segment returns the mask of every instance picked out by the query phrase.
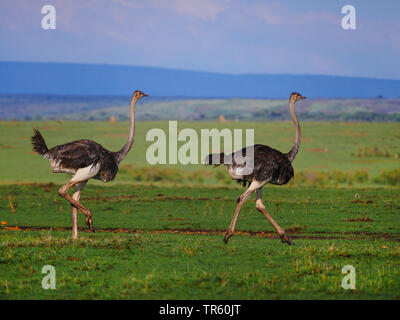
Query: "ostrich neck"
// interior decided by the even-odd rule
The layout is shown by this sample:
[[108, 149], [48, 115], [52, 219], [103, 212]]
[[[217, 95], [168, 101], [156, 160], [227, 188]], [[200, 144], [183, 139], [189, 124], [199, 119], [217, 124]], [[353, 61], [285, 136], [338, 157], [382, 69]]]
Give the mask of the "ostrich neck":
[[121, 150], [116, 153], [117, 157], [117, 160], [118, 164], [126, 157], [132, 146], [134, 141], [135, 129], [135, 105], [138, 99], [132, 98], [131, 102], [130, 115], [130, 131], [128, 140]]
[[292, 119], [294, 123], [296, 129], [296, 133], [295, 140], [294, 144], [289, 153], [287, 154], [290, 161], [291, 163], [295, 158], [297, 153], [300, 145], [301, 139], [301, 133], [300, 126], [295, 113], [294, 108], [294, 100], [290, 101], [290, 111]]

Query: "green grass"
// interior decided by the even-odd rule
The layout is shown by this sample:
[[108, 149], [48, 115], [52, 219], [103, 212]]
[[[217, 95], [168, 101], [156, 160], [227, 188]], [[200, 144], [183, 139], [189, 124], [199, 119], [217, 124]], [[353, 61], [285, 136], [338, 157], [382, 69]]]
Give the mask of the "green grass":
[[[302, 128], [302, 141], [300, 149], [294, 163], [296, 172], [309, 171], [330, 172], [334, 170], [339, 170], [344, 172], [365, 169], [371, 178], [377, 177], [383, 169], [392, 170], [399, 168], [400, 141], [400, 123], [348, 123], [306, 122], [301, 124]], [[33, 153], [30, 138], [32, 134], [32, 127], [39, 127], [49, 147], [75, 140], [85, 138], [94, 140], [110, 150], [119, 150], [126, 142], [129, 130], [129, 123], [85, 122], [0, 122], [0, 183], [7, 184], [19, 182], [48, 182], [63, 183], [67, 178], [63, 175], [52, 174], [48, 161]], [[294, 129], [293, 122], [287, 122], [258, 123], [250, 122], [229, 122], [225, 123], [209, 122], [178, 122], [178, 131], [187, 128], [193, 128], [199, 133], [201, 128], [208, 129], [216, 128], [243, 129], [255, 129], [255, 143], [266, 144], [283, 152], [288, 152], [293, 144], [294, 136]], [[133, 148], [122, 164], [131, 165], [135, 168], [149, 166], [146, 160], [146, 150], [154, 142], [146, 140], [146, 135], [149, 130], [155, 128], [161, 128], [168, 134], [168, 122], [138, 122], [136, 129], [136, 136]], [[181, 172], [194, 171], [207, 175], [211, 170], [201, 165], [157, 165], [162, 168], [173, 168]], [[375, 148], [391, 153], [392, 157], [379, 157], [373, 156], [357, 157], [358, 149]], [[114, 183], [127, 182], [120, 174]], [[184, 143], [180, 141], [179, 146]]]
[[[237, 185], [229, 183], [224, 168], [206, 168], [202, 165], [149, 167], [145, 159], [145, 152], [150, 143], [145, 141], [145, 133], [153, 127], [167, 129], [165, 122], [139, 122], [134, 146], [114, 182], [107, 184], [91, 181], [83, 192], [81, 202], [92, 210], [95, 233], [87, 232], [83, 214], [78, 215], [80, 238], [76, 243], [71, 240], [71, 206], [57, 195], [58, 187], [68, 180], [69, 176], [52, 174], [48, 161], [31, 152], [30, 137], [34, 126], [39, 126], [50, 147], [79, 138], [91, 138], [116, 151], [124, 144], [128, 129], [128, 123], [52, 122], [0, 122], [0, 299], [7, 299], [322, 299], [400, 299], [400, 228], [400, 202], [397, 171], [380, 171], [399, 169], [399, 123], [302, 123], [303, 140], [300, 151], [294, 163], [298, 180], [283, 187], [265, 186], [263, 196], [267, 209], [293, 240], [296, 246], [282, 244], [270, 224], [256, 209], [253, 196], [243, 207], [237, 225], [237, 233], [226, 246], [222, 240], [224, 232], [229, 225], [236, 205], [236, 198], [244, 190]], [[292, 123], [203, 123], [179, 122], [179, 128], [255, 128], [255, 143], [264, 143], [283, 151], [290, 149], [294, 135]], [[42, 268], [45, 264], [56, 267], [57, 290], [41, 289]], [[356, 269], [356, 290], [344, 290], [341, 286], [344, 265], [353, 265]], [[369, 178], [354, 180], [360, 172], [367, 172]], [[358, 149], [363, 149], [361, 157], [357, 156]]]
[[[256, 211], [253, 198], [243, 208], [237, 224], [238, 233], [227, 246], [222, 242], [223, 232], [229, 225], [239, 190], [230, 188], [220, 189], [120, 185], [108, 187], [88, 186], [81, 202], [91, 208], [95, 227], [99, 232], [93, 234], [80, 229], [80, 240], [74, 244], [70, 238], [71, 213], [69, 205], [56, 195], [57, 186], [52, 185], [21, 185], [0, 187], [2, 220], [7, 222], [0, 230], [0, 297], [4, 299], [59, 299], [97, 298], [102, 299], [340, 299], [400, 299], [399, 265], [400, 260], [399, 206], [398, 189], [314, 188], [266, 187], [265, 197], [268, 210], [280, 225], [284, 227], [296, 244], [292, 247], [280, 242], [266, 219]], [[57, 273], [57, 289], [46, 291], [41, 288], [41, 268], [45, 265], [54, 265]], [[349, 264], [356, 268], [356, 291], [341, 289], [342, 267]], [[15, 226], [43, 227], [23, 231], [15, 230]], [[85, 229], [84, 216], [79, 214], [79, 227]], [[262, 232], [253, 237], [244, 231]], [[10, 194], [15, 212], [11, 212], [9, 201]], [[356, 192], [361, 198], [353, 198]]]
[[[33, 232], [28, 235], [15, 232], [0, 235], [3, 242], [1, 261], [2, 274], [7, 275], [0, 280], [1, 298], [46, 299], [324, 299], [400, 299], [399, 270], [399, 250], [386, 241], [322, 240], [311, 242], [299, 239], [295, 247], [286, 246], [274, 240], [238, 236], [229, 246], [224, 245], [219, 236], [189, 236], [154, 234], [110, 234], [84, 235], [78, 243], [74, 244], [61, 233]], [[56, 268], [57, 289], [53, 290], [41, 289], [42, 267], [49, 264]], [[342, 266], [352, 264], [356, 269], [356, 290], [345, 290], [341, 288]], [[389, 247], [382, 250], [382, 245]]]

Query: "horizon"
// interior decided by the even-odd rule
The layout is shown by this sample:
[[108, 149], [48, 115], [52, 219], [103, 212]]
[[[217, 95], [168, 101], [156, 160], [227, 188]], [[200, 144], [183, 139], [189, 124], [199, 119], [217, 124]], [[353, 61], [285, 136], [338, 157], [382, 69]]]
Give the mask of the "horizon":
[[20, 63], [43, 64], [67, 64], [80, 65], [103, 66], [107, 66], [143, 68], [164, 69], [173, 71], [177, 71], [190, 72], [211, 74], [222, 75], [236, 75], [240, 76], [247, 75], [276, 75], [299, 76], [310, 76], [333, 77], [338, 77], [360, 79], [380, 80], [391, 81], [400, 81], [400, 79], [383, 78], [363, 76], [338, 75], [313, 73], [270, 73], [266, 72], [260, 73], [236, 73], [222, 72], [206, 71], [190, 69], [175, 68], [171, 67], [162, 67], [147, 65], [137, 65], [121, 64], [99, 63], [82, 62], [50, 61], [32, 61], [0, 60], [0, 63]]
[[310, 98], [373, 98], [377, 97], [398, 98], [400, 90], [400, 80], [359, 77], [324, 75], [278, 74], [267, 73], [249, 74], [236, 74], [194, 71], [180, 69], [124, 65], [45, 62], [0, 62], [0, 92], [14, 94], [41, 94], [96, 95], [115, 96], [131, 94], [132, 88], [139, 88], [153, 96], [164, 97], [251, 98], [272, 98], [285, 99], [290, 92], [303, 92]]

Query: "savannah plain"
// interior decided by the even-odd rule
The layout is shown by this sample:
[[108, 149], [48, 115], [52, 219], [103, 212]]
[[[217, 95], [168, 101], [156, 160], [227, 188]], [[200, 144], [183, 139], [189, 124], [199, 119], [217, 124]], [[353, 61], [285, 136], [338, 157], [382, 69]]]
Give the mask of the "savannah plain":
[[[49, 147], [82, 138], [94, 139], [110, 150], [118, 150], [126, 141], [129, 129], [128, 122], [90, 121], [0, 121], [0, 299], [400, 299], [400, 194], [400, 124], [396, 122], [302, 122], [299, 114], [302, 131], [302, 141], [299, 153], [294, 161], [295, 177], [287, 186], [266, 186], [262, 195], [267, 209], [295, 243], [293, 247], [281, 243], [268, 221], [256, 209], [253, 195], [243, 208], [238, 221], [236, 233], [227, 246], [221, 241], [233, 215], [237, 197], [245, 190], [230, 179], [225, 168], [214, 168], [201, 165], [149, 165], [146, 161], [146, 150], [152, 142], [146, 141], [146, 133], [153, 128], [160, 128], [168, 133], [168, 121], [138, 121], [134, 146], [122, 165], [115, 181], [107, 184], [91, 180], [83, 191], [81, 202], [92, 210], [96, 233], [91, 233], [86, 227], [83, 214], [79, 213], [79, 241], [71, 241], [71, 206], [57, 195], [57, 189], [70, 178], [62, 174], [52, 174], [48, 161], [33, 153], [30, 141], [33, 126], [40, 129]], [[192, 122], [178, 121], [178, 129], [192, 128], [199, 132], [201, 128], [255, 129], [255, 143], [265, 144], [284, 152], [288, 152], [294, 140], [294, 129], [291, 121], [263, 122]], [[42, 268], [45, 264], [56, 267], [56, 290], [42, 290]], [[356, 267], [356, 290], [342, 289], [342, 268], [347, 265]]]

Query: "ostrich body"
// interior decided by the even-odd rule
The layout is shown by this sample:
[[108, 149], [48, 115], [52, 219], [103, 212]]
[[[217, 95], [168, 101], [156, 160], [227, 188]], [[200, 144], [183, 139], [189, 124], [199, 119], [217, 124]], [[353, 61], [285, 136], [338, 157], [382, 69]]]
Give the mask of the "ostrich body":
[[[72, 231], [72, 237], [74, 240], [78, 239], [77, 214], [78, 209], [84, 213], [86, 217], [86, 223], [92, 232], [95, 232], [92, 222], [92, 215], [91, 211], [79, 202], [82, 189], [86, 184], [89, 179], [96, 179], [104, 182], [108, 182], [114, 179], [118, 171], [119, 164], [126, 156], [133, 145], [135, 132], [135, 106], [137, 101], [141, 98], [148, 95], [138, 90], [134, 92], [131, 100], [130, 115], [131, 119], [130, 128], [130, 132], [128, 140], [121, 150], [117, 152], [109, 151], [99, 144], [91, 140], [78, 140], [48, 149], [45, 141], [38, 129], [34, 129], [34, 135], [32, 139], [33, 150], [49, 160], [53, 173], [67, 173], [73, 175], [72, 179], [58, 190], [58, 194], [72, 204], [72, 218], [73, 222]], [[75, 191], [72, 197], [68, 194], [68, 190], [75, 185]]]
[[[277, 185], [287, 184], [294, 175], [294, 171], [292, 165], [299, 148], [301, 139], [301, 129], [294, 110], [294, 102], [307, 98], [294, 91], [290, 96], [289, 103], [291, 116], [296, 128], [296, 135], [294, 145], [288, 153], [284, 153], [264, 145], [258, 144], [253, 146], [253, 155], [248, 147], [239, 150], [229, 155], [223, 153], [219, 154], [210, 154], [206, 160], [207, 164], [217, 166], [223, 164], [227, 166], [230, 176], [245, 186], [248, 182], [249, 187], [237, 200], [237, 206], [229, 228], [224, 238], [225, 243], [228, 243], [229, 238], [234, 234], [235, 227], [240, 210], [243, 205], [254, 191], [256, 192], [256, 209], [266, 217], [279, 234], [283, 243], [294, 244], [287, 236], [285, 232], [274, 220], [267, 211], [262, 200], [262, 189], [265, 184], [269, 183]], [[251, 154], [250, 156], [254, 156], [254, 161], [251, 166], [247, 161], [240, 163], [234, 159], [237, 152], [245, 158], [247, 154]]]

